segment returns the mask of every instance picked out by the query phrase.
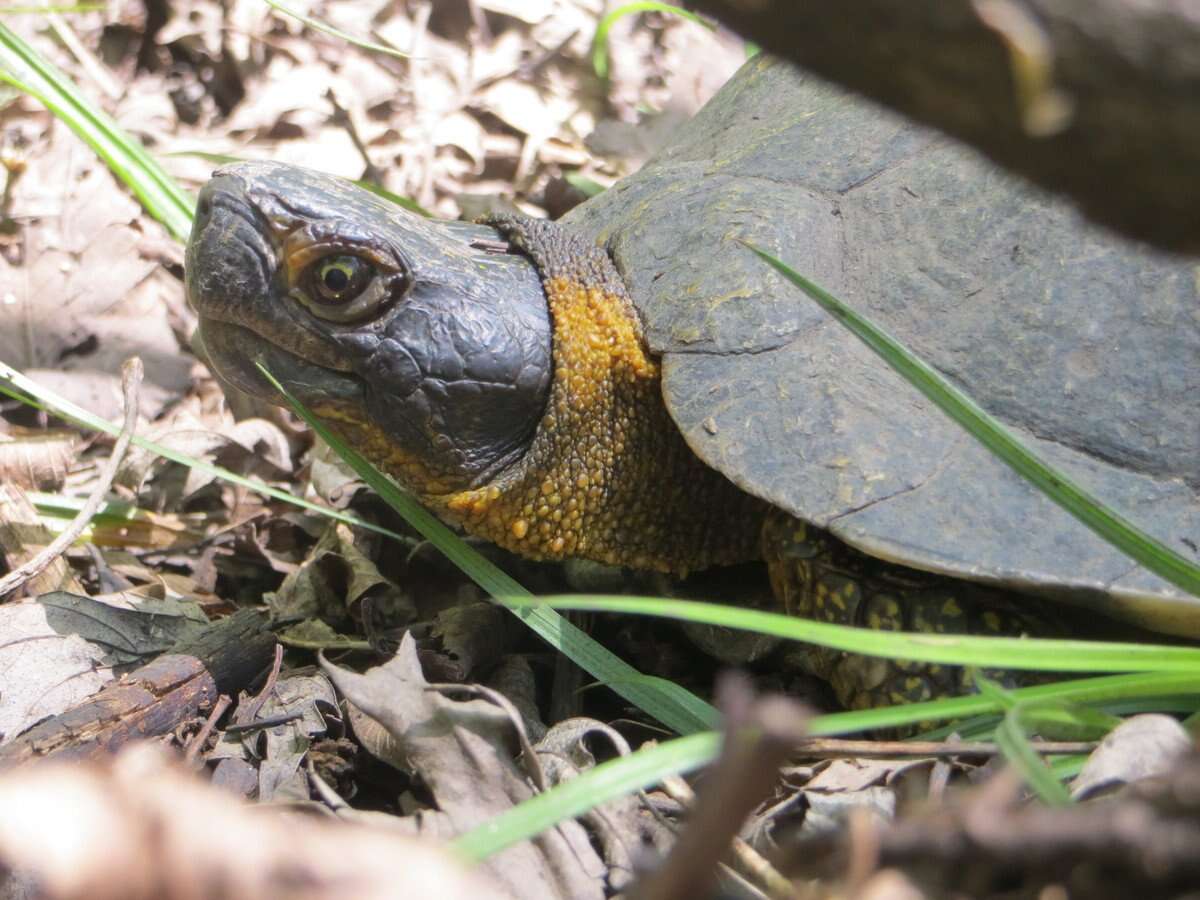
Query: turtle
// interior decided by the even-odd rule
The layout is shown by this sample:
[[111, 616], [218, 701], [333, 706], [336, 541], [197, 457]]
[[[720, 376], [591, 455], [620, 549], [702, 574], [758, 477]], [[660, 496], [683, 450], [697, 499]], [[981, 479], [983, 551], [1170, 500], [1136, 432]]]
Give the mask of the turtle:
[[[1002, 172], [969, 149], [765, 55], [749, 61], [649, 164], [555, 222], [505, 214], [472, 224], [424, 219], [342, 179], [274, 162], [239, 163], [219, 169], [201, 192], [185, 262], [186, 290], [199, 318], [199, 341], [218, 374], [244, 392], [283, 402], [254, 365], [260, 361], [311, 411], [447, 521], [521, 555], [537, 559], [579, 559], [677, 575], [765, 558], [774, 592], [789, 611], [828, 621], [915, 630], [1022, 634], [1051, 627], [1076, 632], [1097, 617], [1188, 639], [1200, 637], [1200, 601], [1122, 556], [1002, 464], [745, 246], [772, 252], [884, 325], [1062, 470], [1183, 554], [1196, 557], [1200, 540], [1200, 277], [1194, 261], [1162, 255], [1091, 226], [1068, 205]], [[961, 672], [813, 650], [810, 665], [849, 707], [927, 698], [950, 690]]]

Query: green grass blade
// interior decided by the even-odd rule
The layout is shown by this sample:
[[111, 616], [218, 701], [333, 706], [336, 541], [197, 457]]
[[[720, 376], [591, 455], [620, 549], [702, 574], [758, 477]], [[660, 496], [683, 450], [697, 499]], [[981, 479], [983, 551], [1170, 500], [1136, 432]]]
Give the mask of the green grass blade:
[[979, 693], [996, 704], [997, 709], [1007, 713], [1016, 705], [1017, 701], [1010, 691], [1005, 688], [998, 682], [981, 674], [975, 669], [972, 679]]
[[994, 702], [1005, 714], [994, 730], [993, 737], [1006, 759], [1021, 775], [1024, 780], [1047, 805], [1062, 806], [1070, 803], [1070, 796], [1052, 771], [1033, 749], [1029, 736], [1030, 732], [1029, 723], [1022, 713], [1024, 709], [1038, 705], [1036, 700], [1022, 704], [1013, 694], [994, 681], [978, 675], [975, 680], [981, 694]]
[[[1077, 679], [1016, 689], [1006, 692], [1017, 702], [1028, 701], [1074, 703], [1105, 707], [1140, 700], [1148, 704], [1161, 698], [1200, 697], [1200, 675], [1193, 673], [1137, 673]], [[860, 711], [833, 713], [817, 717], [809, 723], [809, 733], [815, 735], [839, 735], [879, 729], [911, 726], [941, 720], [956, 721], [955, 731], [962, 728], [965, 720], [975, 717], [995, 715], [1007, 708], [993, 697], [977, 694]]]
[[1050, 760], [1049, 766], [1055, 778], [1065, 782], [1075, 777], [1081, 772], [1089, 757], [1083, 753], [1077, 755], [1057, 756]]
[[[25, 491], [26, 496], [42, 516], [69, 519], [74, 518], [87, 502], [84, 498], [70, 495], [54, 494], [37, 491]], [[115, 522], [144, 521], [152, 524], [154, 513], [140, 508], [134, 504], [123, 500], [108, 500], [101, 505], [96, 515], [97, 519], [105, 517]]]
[[721, 736], [713, 731], [676, 739], [656, 746], [640, 749], [626, 756], [604, 762], [574, 778], [517, 805], [453, 841], [451, 847], [473, 861], [479, 861], [525, 839], [531, 838], [561, 821], [582, 814], [602, 803], [654, 785], [668, 775], [685, 774], [706, 764], [714, 758], [720, 746]]
[[[373, 182], [365, 180], [353, 180], [355, 185], [371, 192], [407, 210], [428, 218], [433, 218], [433, 214], [427, 210], [415, 201], [401, 195], [396, 194]], [[198, 158], [220, 166], [252, 161], [248, 158], [197, 150], [171, 152], [167, 155], [172, 157]]]
[[427, 218], [433, 218], [433, 214], [412, 199], [396, 194], [379, 185], [369, 181], [361, 180], [353, 182], [358, 186], [375, 194], [409, 211]]
[[605, 80], [608, 76], [608, 34], [615, 23], [624, 16], [647, 12], [663, 12], [679, 16], [711, 30], [715, 30], [713, 25], [695, 13], [671, 4], [649, 0], [643, 2], [635, 2], [624, 5], [604, 16], [598, 24], [592, 43], [592, 64], [597, 77]]
[[1196, 596], [1200, 596], [1200, 568], [1105, 506], [1062, 473], [1048, 465], [1018, 440], [1015, 435], [884, 330], [773, 256], [747, 243], [747, 247], [806, 293], [907, 380], [987, 448], [1056, 503], [1109, 543], [1164, 579]]
[[[126, 501], [113, 499], [101, 503], [88, 526], [76, 541], [76, 545], [89, 542], [96, 542], [102, 535], [103, 529], [135, 530], [139, 527], [160, 532], [179, 532], [185, 529], [196, 528], [194, 524], [185, 520], [175, 523], [157, 521], [155, 514]], [[26, 497], [32, 503], [43, 523], [48, 529], [57, 534], [68, 526], [69, 522], [76, 517], [87, 501], [84, 497], [29, 491], [25, 491]]]
[[1090, 672], [1188, 672], [1200, 675], [1200, 647], [1040, 638], [994, 637], [898, 632], [839, 625], [747, 608], [688, 600], [610, 595], [572, 595], [556, 597], [524, 598], [518, 602], [534, 607], [547, 605], [557, 609], [653, 616], [744, 630], [872, 656], [948, 664], [1015, 669]]
[[[565, 784], [556, 787], [521, 804], [459, 838], [451, 845], [474, 861], [482, 859], [522, 840], [528, 839], [564, 819], [578, 815], [606, 801], [655, 784], [668, 774], [683, 774], [703, 766], [715, 758], [720, 746], [720, 734], [702, 733], [637, 751], [628, 757], [609, 761]], [[1029, 709], [1051, 701], [1101, 703], [1117, 698], [1148, 697], [1200, 690], [1200, 676], [1140, 675], [1084, 679], [1005, 692], [1008, 703]], [[807, 729], [812, 736], [844, 735], [879, 728], [902, 727], [945, 716], [952, 718], [1002, 712], [998, 700], [983, 695], [864, 711], [831, 714], [812, 718]], [[1057, 779], [1076, 774], [1084, 757], [1056, 759], [1050, 770], [1033, 754], [1034, 778], [1042, 778], [1035, 770], [1039, 767], [1054, 784], [1043, 786], [1049, 795], [1062, 797]], [[1012, 735], [991, 735], [1003, 744]], [[1018, 738], [1032, 751], [1022, 733]]]
[[1070, 805], [1071, 797], [1064, 786], [1033, 748], [1021, 720], [1021, 708], [1018, 706], [1007, 713], [995, 733], [995, 740], [1009, 762], [1019, 771], [1026, 782], [1048, 806]]
[[371, 52], [381, 53], [401, 59], [408, 59], [412, 55], [392, 47], [358, 38], [319, 20], [296, 11], [276, 0], [265, 0], [267, 5], [280, 12], [301, 22], [306, 26], [315, 30], [338, 38], [351, 44]]
[[181, 150], [163, 154], [169, 158], [186, 158], [199, 159], [220, 166], [247, 161], [245, 158], [232, 155], [201, 150]]
[[[522, 621], [599, 680], [613, 683], [615, 690], [667, 726], [681, 733], [692, 733], [712, 728], [718, 717], [711, 706], [675, 684], [670, 690], [653, 683], [549, 608], [538, 610], [513, 611]], [[399, 540], [407, 540], [403, 535], [355, 516], [325, 507], [163, 446], [135, 435], [132, 443], [162, 457], [295, 506]], [[442, 541], [433, 541], [461, 568], [469, 558], [482, 560], [486, 565], [481, 586], [495, 596], [532, 597], [521, 585], [478, 555], [424, 509], [386, 482], [389, 492], [419, 522]], [[115, 436], [120, 432], [119, 426], [99, 418], [0, 362], [0, 393], [42, 408], [85, 428]]]
[[481, 587], [551, 644], [563, 652], [588, 673], [665, 725], [684, 735], [711, 728], [717, 720], [716, 711], [708, 704], [678, 686], [663, 691], [661, 682], [646, 679], [642, 674], [593, 640], [549, 607], [536, 602], [532, 594], [513, 579], [462, 541], [448, 528], [354, 450], [341, 441], [317, 418], [311, 415], [261, 364], [258, 368], [303, 419], [374, 491]]
[[[1148, 712], [1158, 712], [1187, 714], [1200, 709], [1200, 682], [1188, 674], [1137, 673], [1126, 675], [1103, 676], [1060, 681], [1014, 691], [1017, 696], [1028, 699], [1086, 708], [1100, 715], [1119, 717]], [[944, 740], [955, 732], [965, 739], [987, 739], [999, 722], [995, 714], [971, 709], [960, 711], [962, 718], [955, 719], [952, 724], [926, 731], [921, 736], [924, 740]], [[930, 721], [938, 717], [930, 716], [924, 721]], [[954, 698], [956, 704], [962, 698]]]
[[563, 175], [564, 180], [572, 187], [581, 193], [584, 197], [589, 198], [595, 197], [607, 190], [602, 184], [577, 172], [568, 172]]
[[145, 150], [139, 142], [128, 135], [108, 115], [92, 106], [68, 78], [7, 27], [0, 23], [0, 79], [35, 98], [66, 123], [81, 139], [85, 141], [121, 180], [127, 184], [150, 214], [157, 219], [179, 240], [185, 240], [190, 230], [194, 202]]
[[1021, 705], [1021, 724], [1031, 731], [1049, 740], [1078, 741], [1100, 740], [1122, 722], [1121, 718], [1098, 709], [1072, 704], [1058, 702], [1051, 704], [1040, 703]]

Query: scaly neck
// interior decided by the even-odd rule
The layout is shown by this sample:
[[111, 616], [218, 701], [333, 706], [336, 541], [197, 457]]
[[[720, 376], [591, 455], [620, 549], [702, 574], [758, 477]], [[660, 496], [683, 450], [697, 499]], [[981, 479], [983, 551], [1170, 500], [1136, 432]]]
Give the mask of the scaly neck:
[[692, 454], [663, 405], [659, 365], [646, 351], [640, 324], [620, 278], [602, 250], [558, 225], [508, 216], [491, 222], [533, 260], [540, 270], [554, 328], [554, 375], [546, 411], [524, 456], [484, 487], [421, 498], [424, 502], [477, 535], [527, 557], [545, 559], [581, 557], [608, 564], [680, 573], [756, 558], [765, 504], [747, 495]]

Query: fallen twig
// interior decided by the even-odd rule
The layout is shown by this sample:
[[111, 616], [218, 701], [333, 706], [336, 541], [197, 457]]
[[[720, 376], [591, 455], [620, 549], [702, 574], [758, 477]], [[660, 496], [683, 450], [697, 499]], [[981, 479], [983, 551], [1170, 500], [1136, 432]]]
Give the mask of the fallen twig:
[[[888, 758], [897, 757], [990, 757], [1003, 753], [997, 744], [989, 742], [918, 741], [880, 741], [809, 737], [800, 741], [796, 748], [797, 755], [808, 757]], [[1054, 755], [1087, 754], [1096, 748], [1096, 742], [1040, 741], [1030, 741], [1031, 748], [1039, 754]]]
[[[782, 697], [755, 698], [742, 677], [731, 673], [723, 676], [717, 687], [719, 703], [726, 725], [726, 736], [721, 755], [708, 775], [687, 826], [661, 866], [636, 884], [627, 895], [634, 900], [675, 900], [710, 895], [718, 876], [718, 869], [745, 818], [776, 786], [780, 766], [789, 758], [802, 735], [808, 715], [800, 704]], [[773, 897], [795, 896], [791, 886], [768, 866], [767, 887]]]

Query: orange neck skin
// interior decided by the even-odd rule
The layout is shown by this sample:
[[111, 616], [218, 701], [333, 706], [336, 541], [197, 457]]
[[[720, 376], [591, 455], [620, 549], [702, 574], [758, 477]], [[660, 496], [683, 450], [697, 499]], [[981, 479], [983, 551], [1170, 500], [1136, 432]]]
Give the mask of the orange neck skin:
[[524, 457], [488, 485], [451, 494], [422, 496], [423, 502], [474, 534], [534, 559], [585, 558], [612, 565], [682, 574], [715, 565], [758, 558], [761, 524], [768, 506], [744, 493], [690, 452], [662, 400], [659, 363], [647, 353], [636, 313], [606, 255], [600, 249], [555, 226], [528, 220], [503, 220], [498, 226], [539, 265], [554, 330], [554, 378], [546, 412]]
[[659, 362], [648, 353], [637, 314], [616, 271], [602, 250], [558, 225], [515, 217], [491, 222], [539, 268], [553, 327], [553, 375], [546, 409], [524, 454], [484, 485], [458, 490], [445, 486], [442, 475], [400, 449], [357, 408], [330, 404], [314, 409], [363, 454], [392, 475], [442, 518], [516, 553], [534, 559], [584, 558], [606, 564], [678, 574], [760, 558], [760, 530], [768, 507], [701, 462], [687, 446], [663, 404]]

